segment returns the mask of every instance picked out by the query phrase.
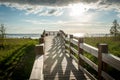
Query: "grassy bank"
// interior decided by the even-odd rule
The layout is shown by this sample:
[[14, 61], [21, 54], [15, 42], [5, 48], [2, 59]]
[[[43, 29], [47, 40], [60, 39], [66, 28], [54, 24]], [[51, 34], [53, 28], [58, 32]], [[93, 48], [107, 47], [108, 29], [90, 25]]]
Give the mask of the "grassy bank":
[[28, 79], [31, 71], [35, 56], [34, 50], [34, 46], [37, 42], [37, 40], [27, 39], [5, 39], [4, 42], [4, 49], [0, 49], [0, 80], [24, 80]]

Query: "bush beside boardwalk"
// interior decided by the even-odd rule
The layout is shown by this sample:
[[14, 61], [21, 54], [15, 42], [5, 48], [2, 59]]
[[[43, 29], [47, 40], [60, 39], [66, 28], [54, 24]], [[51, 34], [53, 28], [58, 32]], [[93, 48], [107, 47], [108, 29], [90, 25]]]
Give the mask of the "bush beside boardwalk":
[[27, 39], [5, 39], [4, 42], [4, 47], [5, 47], [4, 49], [0, 49], [0, 80], [9, 80], [7, 79], [14, 80], [24, 80], [29, 79], [29, 78], [32, 68], [35, 57], [34, 49], [34, 45], [38, 42], [37, 40]]

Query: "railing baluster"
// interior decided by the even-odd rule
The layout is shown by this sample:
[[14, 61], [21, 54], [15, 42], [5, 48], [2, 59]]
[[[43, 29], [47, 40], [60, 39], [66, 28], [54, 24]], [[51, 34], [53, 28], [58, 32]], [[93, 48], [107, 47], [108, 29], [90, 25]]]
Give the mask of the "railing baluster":
[[99, 51], [98, 52], [98, 80], [103, 80], [102, 75], [102, 71], [105, 71], [106, 73], [107, 64], [106, 63], [102, 61], [102, 54], [104, 53], [108, 53], [108, 45], [106, 44], [99, 44], [98, 47]]

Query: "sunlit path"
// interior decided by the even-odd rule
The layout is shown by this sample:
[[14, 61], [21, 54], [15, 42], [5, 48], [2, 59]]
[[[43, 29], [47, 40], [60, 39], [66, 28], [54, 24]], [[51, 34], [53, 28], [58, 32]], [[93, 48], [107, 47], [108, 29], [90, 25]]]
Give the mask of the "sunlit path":
[[78, 67], [76, 62], [71, 58], [70, 57], [67, 52], [66, 54], [65, 51], [64, 42], [61, 37], [47, 36], [49, 37], [45, 37], [45, 48], [44, 63], [44, 68], [43, 72], [44, 76], [44, 80], [84, 80], [88, 79], [84, 74], [82, 71], [78, 71], [78, 70], [77, 66]]

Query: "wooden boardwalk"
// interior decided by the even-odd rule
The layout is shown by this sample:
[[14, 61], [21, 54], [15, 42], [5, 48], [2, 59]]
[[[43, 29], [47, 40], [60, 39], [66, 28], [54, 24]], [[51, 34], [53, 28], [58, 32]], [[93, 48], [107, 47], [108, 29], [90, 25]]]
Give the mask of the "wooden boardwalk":
[[45, 47], [44, 45], [45, 52], [44, 57], [44, 61], [43, 65], [44, 63], [43, 70], [43, 76], [44, 80], [90, 80], [82, 71], [78, 70], [78, 64], [71, 58], [70, 57], [68, 53], [65, 53], [65, 48], [64, 44], [65, 44], [63, 40], [62, 39], [62, 38], [55, 36], [57, 37], [53, 36], [48, 36], [44, 38], [45, 42]]
[[[107, 65], [108, 67], [108, 65], [117, 70], [120, 71], [120, 58], [115, 56], [111, 54], [109, 54], [108, 47], [108, 45], [103, 43], [98, 45], [98, 48], [92, 46], [84, 42], [84, 38], [78, 37], [64, 33], [65, 32], [61, 30], [59, 31], [43, 31], [43, 33], [40, 38], [39, 41], [40, 44], [36, 45], [35, 48], [36, 56], [31, 75], [29, 80], [119, 80], [120, 78], [118, 77], [113, 77], [113, 76], [108, 74]], [[89, 57], [84, 56], [84, 51], [97, 58], [98, 64], [96, 64], [88, 58]], [[86, 64], [86, 63], [94, 70], [98, 73], [96, 74], [94, 74], [88, 71], [85, 66]], [[81, 70], [78, 70], [78, 66], [79, 68]], [[118, 75], [118, 73], [114, 74], [117, 75]], [[75, 47], [76, 45], [77, 49]], [[77, 56], [78, 58], [75, 57]]]

